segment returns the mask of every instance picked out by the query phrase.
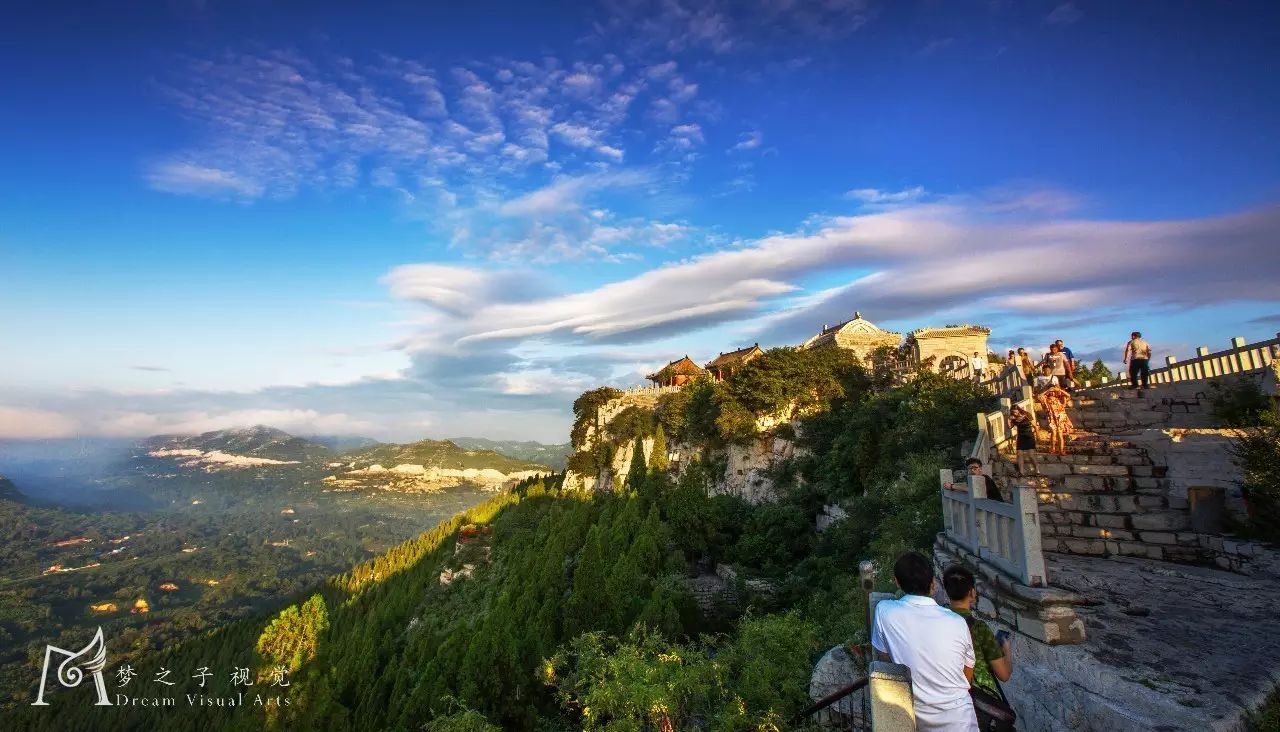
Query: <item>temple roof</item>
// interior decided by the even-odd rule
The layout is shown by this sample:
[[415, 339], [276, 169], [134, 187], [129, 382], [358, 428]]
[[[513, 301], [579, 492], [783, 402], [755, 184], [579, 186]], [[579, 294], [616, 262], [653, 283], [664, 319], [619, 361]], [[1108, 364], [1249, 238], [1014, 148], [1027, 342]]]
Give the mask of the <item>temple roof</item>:
[[831, 326], [825, 326], [819, 333], [804, 344], [805, 348], [812, 348], [830, 344], [838, 333], [846, 340], [864, 341], [869, 345], [880, 345], [901, 339], [902, 333], [883, 330], [870, 321], [863, 319], [860, 312], [855, 312], [853, 319]]
[[927, 327], [919, 328], [910, 332], [909, 337], [913, 338], [930, 337], [943, 337], [955, 335], [989, 335], [992, 330], [988, 327], [970, 324], [953, 324], [940, 327]]
[[748, 347], [726, 353], [722, 353], [706, 365], [707, 370], [714, 367], [735, 366], [740, 365], [763, 353], [758, 344], [758, 343]]
[[687, 354], [683, 358], [675, 360], [671, 362], [661, 369], [652, 374], [646, 376], [646, 379], [653, 380], [661, 379], [664, 375], [678, 375], [697, 376], [707, 373], [704, 369], [696, 364]]

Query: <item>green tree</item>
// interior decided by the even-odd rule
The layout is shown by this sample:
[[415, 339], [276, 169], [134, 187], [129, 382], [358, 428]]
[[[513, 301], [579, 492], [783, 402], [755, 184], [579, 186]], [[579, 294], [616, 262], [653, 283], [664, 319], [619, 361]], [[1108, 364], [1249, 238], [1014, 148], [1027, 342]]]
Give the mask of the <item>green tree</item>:
[[590, 528], [574, 569], [572, 591], [565, 610], [565, 624], [567, 632], [572, 635], [609, 626], [612, 619], [612, 599], [606, 590], [607, 568], [599, 525]]
[[637, 493], [643, 490], [648, 475], [648, 471], [644, 453], [642, 437], [635, 437], [631, 460], [626, 478], [625, 485], [626, 490], [632, 493]]
[[654, 433], [654, 440], [649, 462], [649, 470], [655, 473], [662, 473], [666, 472], [669, 466], [668, 453], [668, 448], [665, 429], [661, 423], [659, 423]]

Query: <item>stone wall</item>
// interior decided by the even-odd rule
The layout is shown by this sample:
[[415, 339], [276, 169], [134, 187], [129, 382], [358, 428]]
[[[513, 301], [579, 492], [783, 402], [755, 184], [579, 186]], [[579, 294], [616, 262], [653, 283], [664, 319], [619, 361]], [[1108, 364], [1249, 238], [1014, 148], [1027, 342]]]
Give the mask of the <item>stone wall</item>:
[[1145, 430], [1125, 438], [1143, 448], [1154, 463], [1166, 467], [1169, 503], [1170, 507], [1187, 508], [1189, 489], [1193, 487], [1213, 487], [1222, 489], [1226, 498], [1226, 507], [1237, 517], [1245, 516], [1245, 507], [1241, 489], [1243, 473], [1231, 453], [1231, 444], [1240, 434], [1240, 430], [1205, 428], [1168, 428]]
[[947, 538], [945, 532], [938, 535], [934, 545], [933, 558], [937, 586], [941, 588], [943, 571], [949, 566], [958, 562], [973, 571], [977, 582], [978, 602], [974, 609], [979, 616], [998, 621], [1003, 626], [1048, 645], [1072, 644], [1082, 642], [1085, 637], [1084, 625], [1077, 615], [1074, 606], [1083, 602], [1083, 598], [1072, 592], [1054, 587], [1029, 587], [1000, 572], [987, 563], [978, 561], [975, 555]]

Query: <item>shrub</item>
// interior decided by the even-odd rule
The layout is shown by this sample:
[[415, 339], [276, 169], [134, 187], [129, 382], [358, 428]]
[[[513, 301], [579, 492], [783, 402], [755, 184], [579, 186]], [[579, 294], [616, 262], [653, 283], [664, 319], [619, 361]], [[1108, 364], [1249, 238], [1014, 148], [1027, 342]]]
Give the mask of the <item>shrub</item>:
[[1280, 409], [1273, 408], [1262, 413], [1258, 420], [1258, 426], [1246, 430], [1233, 446], [1233, 452], [1243, 472], [1243, 485], [1245, 497], [1249, 505], [1249, 517], [1244, 531], [1254, 537], [1273, 542], [1280, 542]]
[[1228, 382], [1216, 380], [1211, 382], [1208, 397], [1214, 418], [1225, 427], [1249, 427], [1259, 425], [1270, 404], [1270, 400], [1255, 381], [1247, 378], [1243, 378]]

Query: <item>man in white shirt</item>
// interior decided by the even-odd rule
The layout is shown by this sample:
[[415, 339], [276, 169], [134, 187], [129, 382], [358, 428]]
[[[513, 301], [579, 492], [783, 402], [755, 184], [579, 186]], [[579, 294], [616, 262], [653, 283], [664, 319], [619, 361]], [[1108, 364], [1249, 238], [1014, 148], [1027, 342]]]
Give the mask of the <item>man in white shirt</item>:
[[976, 381], [983, 381], [988, 364], [986, 358], [978, 352], [974, 352], [969, 362], [970, 368]]
[[898, 559], [894, 566], [895, 581], [905, 594], [899, 600], [885, 600], [877, 603], [871, 637], [872, 644], [881, 659], [908, 666], [911, 671], [912, 688], [917, 727], [922, 732], [979, 732], [976, 715], [969, 692], [976, 658], [969, 627], [961, 616], [937, 604], [932, 598], [934, 581], [931, 563], [919, 553], [909, 552]]
[[1149, 379], [1149, 363], [1152, 351], [1151, 347], [1142, 337], [1141, 332], [1135, 331], [1131, 333], [1130, 341], [1126, 343], [1123, 356], [1124, 363], [1128, 365], [1130, 380], [1130, 389], [1137, 389], [1140, 397], [1143, 389], [1150, 388]]

